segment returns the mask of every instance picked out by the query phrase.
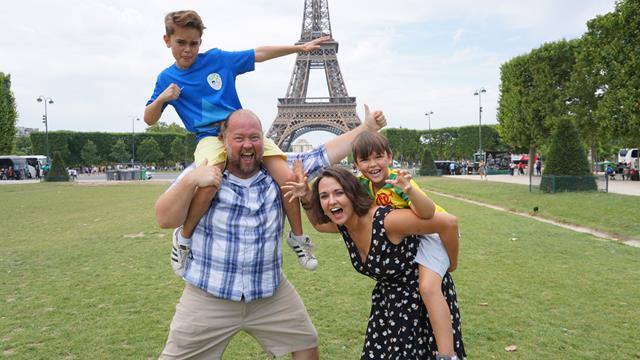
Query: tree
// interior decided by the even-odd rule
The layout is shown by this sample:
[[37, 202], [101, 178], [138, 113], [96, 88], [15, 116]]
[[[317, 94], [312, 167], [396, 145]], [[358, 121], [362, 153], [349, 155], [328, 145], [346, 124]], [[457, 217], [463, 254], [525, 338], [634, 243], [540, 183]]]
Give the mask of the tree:
[[548, 153], [546, 156], [545, 169], [541, 181], [540, 188], [546, 192], [571, 191], [583, 191], [596, 190], [597, 186], [595, 181], [595, 177], [591, 175], [590, 167], [584, 146], [580, 140], [579, 135], [571, 118], [566, 116], [559, 120], [552, 134]]
[[614, 12], [594, 18], [587, 23], [588, 29], [584, 39], [590, 52], [590, 72], [600, 75], [596, 78], [599, 101], [595, 114], [599, 119], [608, 134], [620, 140], [622, 145], [629, 147], [637, 147], [640, 142], [640, 80], [640, 30], [637, 25], [640, 21], [640, 2], [636, 0], [621, 0], [616, 3], [616, 7]]
[[81, 158], [85, 165], [95, 165], [100, 162], [100, 158], [97, 152], [97, 148], [94, 142], [88, 139], [81, 151]]
[[9, 154], [14, 150], [15, 130], [15, 126], [17, 117], [17, 113], [14, 96], [11, 90], [11, 82], [10, 75], [0, 72], [0, 154]]
[[401, 161], [406, 161], [417, 162], [422, 151], [422, 147], [424, 146], [421, 141], [421, 134], [418, 130], [401, 128], [389, 128], [382, 131], [389, 141], [390, 146], [393, 152], [394, 159]]
[[531, 111], [531, 99], [529, 94], [533, 86], [533, 81], [529, 63], [530, 59], [530, 55], [521, 55], [511, 59], [507, 62], [501, 65], [500, 70], [501, 75], [500, 94], [497, 112], [498, 128], [501, 137], [511, 145], [515, 147], [522, 147], [529, 148], [531, 144], [542, 142], [543, 135], [537, 131], [539, 127], [533, 125], [533, 115]]
[[177, 137], [172, 141], [170, 149], [170, 160], [176, 162], [183, 162], [185, 157], [186, 148], [184, 142], [181, 138]]
[[123, 163], [131, 159], [130, 154], [127, 149], [127, 147], [123, 139], [118, 139], [111, 148], [111, 151], [109, 155], [112, 161]]
[[45, 181], [60, 182], [69, 181], [68, 171], [65, 164], [61, 154], [59, 151], [55, 151], [53, 157], [51, 167], [48, 173], [45, 178]]
[[173, 133], [186, 134], [187, 130], [181, 126], [174, 123], [168, 124], [164, 122], [160, 121], [155, 124], [146, 128], [145, 132], [152, 133]]
[[568, 102], [570, 111], [575, 117], [576, 126], [581, 138], [589, 148], [594, 162], [598, 160], [598, 148], [607, 143], [611, 138], [610, 134], [605, 130], [604, 124], [606, 121], [597, 111], [600, 100], [605, 89], [602, 76], [603, 72], [603, 68], [595, 61], [596, 53], [600, 50], [595, 48], [592, 39], [586, 33], [579, 41], [579, 45], [576, 56], [576, 62], [573, 69], [569, 86], [569, 93]]
[[428, 148], [424, 148], [419, 174], [423, 176], [437, 176], [438, 174], [431, 152]]
[[529, 149], [529, 171], [531, 171], [536, 151], [540, 146], [545, 144], [546, 140], [557, 119], [568, 114], [568, 89], [575, 60], [575, 54], [579, 43], [575, 40], [562, 40], [551, 43], [547, 43], [525, 55], [516, 57], [501, 66], [501, 96], [499, 101], [498, 116], [500, 135], [514, 147], [523, 147]]
[[148, 138], [141, 142], [137, 149], [136, 157], [143, 163], [156, 163], [163, 159], [164, 155], [160, 148], [158, 142], [153, 138]]
[[17, 136], [15, 137], [14, 146], [14, 151], [11, 152], [17, 155], [26, 155], [33, 154], [31, 140], [29, 136]]

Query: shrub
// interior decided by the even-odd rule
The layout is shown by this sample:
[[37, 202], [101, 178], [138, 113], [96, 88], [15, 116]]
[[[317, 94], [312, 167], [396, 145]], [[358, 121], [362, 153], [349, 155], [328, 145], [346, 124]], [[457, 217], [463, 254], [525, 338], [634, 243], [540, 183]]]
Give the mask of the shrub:
[[52, 163], [49, 172], [45, 178], [45, 181], [58, 181], [60, 182], [65, 181], [69, 181], [69, 177], [67, 169], [63, 159], [59, 151], [55, 151], [54, 154]]
[[567, 118], [561, 118], [557, 124], [552, 134], [548, 153], [546, 157], [545, 167], [540, 186], [541, 190], [547, 192], [576, 191], [592, 191], [597, 190], [597, 185], [594, 177], [591, 173], [588, 159], [584, 147], [580, 141], [578, 133], [572, 120]]
[[432, 154], [429, 148], [425, 148], [423, 152], [419, 174], [423, 176], [438, 176], [438, 172], [434, 162]]

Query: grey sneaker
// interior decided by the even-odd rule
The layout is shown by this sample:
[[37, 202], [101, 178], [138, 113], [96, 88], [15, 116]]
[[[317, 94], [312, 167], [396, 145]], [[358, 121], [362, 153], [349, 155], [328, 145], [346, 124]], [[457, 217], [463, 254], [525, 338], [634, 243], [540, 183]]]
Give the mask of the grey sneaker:
[[309, 237], [305, 235], [297, 236], [290, 232], [289, 233], [287, 243], [294, 251], [297, 255], [299, 264], [305, 269], [310, 271], [314, 271], [318, 266], [318, 262], [312, 252], [313, 245]]
[[187, 259], [190, 253], [190, 248], [186, 245], [179, 244], [178, 236], [182, 228], [183, 227], [179, 227], [174, 230], [172, 238], [171, 263], [172, 268], [174, 272], [177, 276], [181, 278], [184, 276], [186, 265]]

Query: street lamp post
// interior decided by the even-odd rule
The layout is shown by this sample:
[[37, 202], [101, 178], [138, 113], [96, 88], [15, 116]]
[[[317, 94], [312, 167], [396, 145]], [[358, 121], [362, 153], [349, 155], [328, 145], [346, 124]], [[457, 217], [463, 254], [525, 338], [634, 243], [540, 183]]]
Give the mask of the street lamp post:
[[482, 115], [482, 110], [481, 99], [482, 93], [486, 93], [486, 91], [484, 87], [480, 87], [482, 88], [478, 89], [474, 92], [474, 96], [478, 96], [479, 102], [479, 147], [478, 152], [480, 156], [480, 161], [484, 161], [484, 155], [482, 152], [482, 140], [481, 129], [482, 121], [481, 123]]
[[433, 157], [432, 144], [431, 123], [430, 121], [431, 115], [435, 114], [433, 113], [435, 112], [428, 110], [425, 114], [426, 117], [427, 115], [428, 123], [429, 141], [430, 153], [431, 151], [432, 155]]
[[48, 121], [47, 104], [53, 104], [54, 102], [52, 98], [42, 95], [40, 95], [37, 99], [38, 102], [43, 102], [44, 104], [44, 109], [43, 122], [45, 126], [45, 132], [46, 150], [47, 164], [50, 164], [49, 144], [48, 137]]
[[132, 168], [134, 166], [135, 158], [135, 121], [140, 121], [140, 118], [136, 116], [130, 115], [129, 118], [131, 118], [132, 122], [132, 138], [131, 145], [132, 151], [131, 164]]

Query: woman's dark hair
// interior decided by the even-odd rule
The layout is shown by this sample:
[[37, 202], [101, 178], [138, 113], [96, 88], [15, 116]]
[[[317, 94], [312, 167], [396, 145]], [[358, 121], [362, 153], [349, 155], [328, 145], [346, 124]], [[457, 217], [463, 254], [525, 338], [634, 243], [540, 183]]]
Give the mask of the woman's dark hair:
[[352, 145], [352, 153], [353, 159], [356, 163], [361, 159], [366, 159], [374, 152], [381, 155], [385, 153], [391, 156], [392, 152], [388, 139], [381, 134], [367, 131], [365, 131], [357, 136]]
[[331, 167], [324, 170], [316, 179], [312, 188], [311, 209], [312, 215], [320, 224], [329, 223], [330, 219], [324, 213], [320, 203], [319, 192], [319, 183], [323, 178], [330, 177], [336, 180], [342, 187], [347, 197], [353, 203], [354, 212], [359, 216], [366, 215], [372, 204], [372, 200], [367, 194], [354, 175], [350, 172], [344, 169], [337, 167]]

